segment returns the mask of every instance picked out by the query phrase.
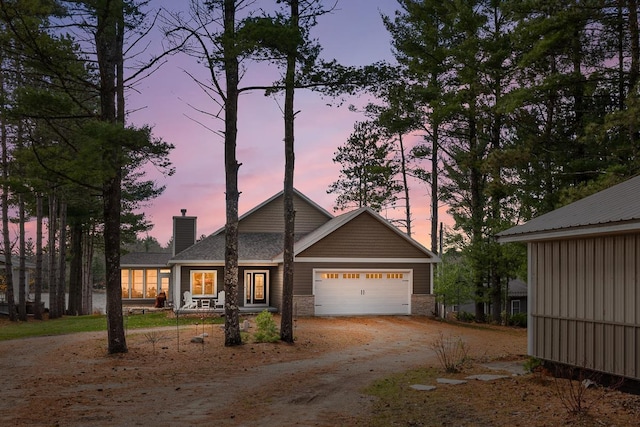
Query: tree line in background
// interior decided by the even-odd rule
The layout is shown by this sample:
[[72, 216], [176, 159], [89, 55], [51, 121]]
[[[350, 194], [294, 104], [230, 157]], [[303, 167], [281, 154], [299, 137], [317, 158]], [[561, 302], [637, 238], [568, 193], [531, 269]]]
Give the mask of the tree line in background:
[[[225, 345], [240, 344], [237, 296], [238, 161], [236, 157], [238, 95], [253, 90], [284, 95], [283, 122], [285, 157], [285, 273], [281, 339], [292, 342], [291, 318], [287, 308], [292, 295], [293, 191], [295, 90], [314, 89], [331, 96], [369, 91], [380, 101], [364, 107], [368, 120], [355, 126], [353, 135], [335, 155], [344, 172], [328, 190], [337, 195], [337, 208], [367, 205], [379, 211], [404, 203], [401, 223], [411, 235], [409, 177], [429, 183], [432, 201], [431, 250], [438, 252], [438, 206], [447, 204], [456, 224], [446, 243], [452, 262], [466, 264], [464, 275], [476, 298], [476, 320], [484, 320], [485, 304], [491, 302], [493, 319], [499, 318], [506, 281], [521, 272], [525, 253], [520, 245], [499, 246], [493, 237], [501, 230], [638, 173], [637, 81], [640, 74], [636, 1], [432, 1], [398, 0], [399, 11], [382, 19], [390, 34], [397, 64], [376, 63], [358, 69], [320, 60], [320, 45], [308, 36], [317, 18], [329, 11], [320, 0], [293, 0], [256, 3], [238, 0], [191, 1], [188, 13], [160, 15], [169, 50], [140, 63], [139, 56], [146, 54], [138, 42], [152, 30], [150, 20], [135, 0], [21, 1], [0, 0], [0, 140], [2, 152], [2, 229], [7, 281], [11, 284], [11, 254], [16, 246], [22, 269], [26, 244], [22, 227], [14, 243], [9, 234], [9, 205], [16, 210], [20, 228], [30, 216], [37, 220], [36, 266], [47, 256], [48, 278], [36, 276], [36, 291], [46, 279], [53, 290], [51, 309], [54, 317], [64, 312], [65, 267], [69, 258], [69, 290], [81, 298], [69, 303], [69, 312], [82, 314], [87, 307], [82, 298], [91, 282], [88, 261], [97, 246], [104, 254], [110, 353], [127, 351], [122, 322], [119, 258], [124, 240], [149, 227], [143, 216], [134, 214], [138, 205], [160, 194], [164, 189], [145, 179], [141, 166], [150, 161], [170, 175], [173, 170], [167, 158], [172, 146], [154, 137], [148, 127], [136, 128], [126, 125], [125, 89], [157, 67], [163, 55], [178, 52], [195, 58], [208, 69], [207, 79], [195, 82], [211, 95], [212, 105], [199, 110], [221, 123], [220, 137], [224, 138], [226, 187]], [[281, 73], [280, 81], [240, 86], [241, 76], [254, 64], [273, 64]], [[419, 134], [424, 141], [408, 150], [405, 141]], [[136, 66], [125, 66], [126, 56], [137, 57]], [[24, 296], [20, 293], [18, 315], [22, 317]], [[7, 299], [14, 301], [13, 286], [7, 286]], [[48, 241], [41, 239], [46, 218]]]
[[[381, 72], [372, 88], [382, 102], [366, 106], [370, 121], [357, 124], [350, 140], [337, 151], [334, 161], [342, 164], [342, 176], [328, 190], [338, 193], [337, 208], [361, 203], [378, 210], [404, 202], [404, 224], [409, 234], [411, 217], [406, 182], [408, 175], [428, 183], [431, 189], [432, 207], [431, 250], [438, 253], [438, 203], [446, 205], [456, 224], [447, 237], [444, 268], [460, 269], [454, 265], [463, 262], [465, 274], [444, 274], [439, 280], [439, 291], [454, 305], [470, 301], [453, 301], [461, 286], [474, 293], [476, 321], [485, 321], [485, 308], [490, 303], [492, 319], [499, 322], [508, 280], [526, 273], [526, 253], [522, 245], [498, 245], [494, 236], [502, 230], [636, 175], [640, 171], [638, 106], [638, 80], [640, 73], [638, 6], [635, 0], [593, 0], [577, 1], [537, 0], [477, 1], [398, 0], [399, 11], [382, 19], [392, 38], [392, 49], [398, 64]], [[407, 151], [402, 142], [409, 135], [422, 135], [423, 141]]]
[[[104, 256], [109, 344], [109, 352], [126, 351], [121, 309], [119, 260], [122, 238], [135, 239], [136, 233], [150, 227], [143, 214], [134, 213], [136, 207], [161, 193], [164, 189], [144, 178], [143, 165], [151, 162], [168, 175], [174, 172], [167, 158], [172, 145], [153, 137], [149, 127], [136, 128], [126, 125], [125, 88], [153, 68], [159, 58], [154, 58], [135, 68], [124, 66], [125, 51], [134, 54], [136, 42], [148, 28], [137, 6], [129, 2], [104, 0], [70, 1], [17, 1], [1, 0], [0, 5], [0, 139], [2, 145], [2, 201], [3, 245], [7, 299], [10, 319], [26, 319], [24, 287], [25, 247], [24, 223], [27, 217], [35, 217], [36, 226], [35, 251], [35, 318], [41, 318], [40, 297], [44, 281], [48, 282], [50, 319], [65, 314], [91, 314], [92, 268], [93, 254], [96, 246]], [[9, 205], [18, 211], [20, 231], [17, 240], [20, 277], [17, 314], [14, 309], [12, 266], [15, 243], [11, 241], [9, 230]], [[64, 310], [68, 275], [69, 307]], [[46, 217], [47, 241], [43, 242], [43, 226]], [[43, 262], [47, 265], [48, 278], [43, 277]]]

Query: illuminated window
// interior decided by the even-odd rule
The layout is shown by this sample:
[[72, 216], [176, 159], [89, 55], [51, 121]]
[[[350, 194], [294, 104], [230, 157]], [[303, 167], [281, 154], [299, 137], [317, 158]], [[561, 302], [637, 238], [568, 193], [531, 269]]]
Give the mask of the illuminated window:
[[358, 279], [360, 278], [360, 274], [358, 273], [343, 273], [343, 278], [346, 279]]
[[126, 269], [122, 269], [124, 270], [121, 270], [121, 284], [122, 298], [130, 298], [129, 291], [129, 287], [130, 283], [129, 274], [130, 270]]
[[337, 279], [339, 278], [339, 274], [337, 273], [324, 273], [321, 275], [322, 279]]
[[191, 292], [193, 296], [202, 296], [206, 295], [213, 296], [217, 295], [216, 288], [216, 271], [191, 271]]
[[158, 280], [158, 269], [147, 269], [145, 272], [145, 298], [154, 298], [157, 296]]
[[369, 279], [381, 279], [383, 278], [383, 274], [381, 273], [366, 273], [366, 278]]
[[121, 269], [121, 290], [122, 298], [126, 299], [145, 298], [155, 298], [158, 294], [160, 290], [168, 291], [169, 277], [170, 270], [162, 269], [168, 273], [159, 282], [159, 269]]
[[401, 279], [404, 277], [403, 273], [387, 273], [387, 278], [390, 279]]
[[132, 270], [132, 275], [131, 298], [143, 298], [144, 292], [144, 270]]

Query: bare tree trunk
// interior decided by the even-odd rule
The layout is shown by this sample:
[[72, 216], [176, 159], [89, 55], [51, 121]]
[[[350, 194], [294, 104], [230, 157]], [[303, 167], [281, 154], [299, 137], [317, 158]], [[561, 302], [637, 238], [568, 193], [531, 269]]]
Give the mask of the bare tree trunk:
[[[116, 139], [108, 142], [105, 152], [105, 160], [113, 169], [113, 173], [103, 182], [103, 202], [106, 284], [106, 300], [108, 343], [109, 354], [128, 352], [127, 348], [122, 311], [121, 278], [120, 271], [120, 242], [122, 178], [122, 143]], [[124, 22], [123, 2], [119, 0], [101, 6], [97, 11], [98, 25], [95, 36], [95, 41], [100, 73], [100, 89], [101, 121], [124, 126], [123, 90], [122, 77], [117, 74], [122, 71]]]
[[401, 133], [399, 133], [399, 143], [401, 159], [401, 173], [403, 181], [403, 184], [405, 199], [406, 233], [410, 238], [412, 234], [411, 227], [411, 217], [410, 200], [409, 189], [407, 179], [406, 157], [404, 149], [404, 142], [403, 137]]
[[439, 214], [438, 210], [439, 206], [438, 167], [438, 151], [440, 142], [439, 141], [439, 123], [432, 123], [433, 128], [432, 133], [433, 140], [432, 145], [431, 174], [431, 211], [432, 215], [431, 226], [431, 251], [434, 253], [439, 253], [438, 225], [439, 219]]
[[67, 227], [67, 205], [65, 201], [61, 199], [59, 210], [59, 251], [58, 262], [59, 260], [57, 287], [57, 297], [60, 316], [65, 313], [66, 299], [66, 264], [67, 242], [67, 235], [66, 231]]
[[57, 284], [57, 276], [56, 271], [57, 267], [56, 258], [56, 243], [57, 221], [57, 204], [58, 206], [55, 190], [52, 190], [49, 196], [48, 236], [48, 268], [49, 302], [49, 318], [52, 319], [57, 318], [61, 316], [61, 311], [58, 302], [57, 293], [58, 289]]
[[[631, 62], [629, 72], [629, 96], [636, 97], [637, 91], [638, 79], [640, 75], [640, 41], [638, 19], [637, 0], [628, 0], [629, 25], [628, 23], [631, 48]], [[634, 154], [637, 153], [638, 127], [636, 120], [629, 120], [629, 140]]]
[[[8, 177], [9, 179], [9, 162], [7, 138], [7, 125], [3, 116], [0, 131], [0, 141], [2, 152], [2, 193], [0, 196], [0, 200], [2, 204], [2, 225], [4, 253], [5, 273], [5, 278], [7, 287], [6, 292], [6, 300], [8, 304], [9, 320], [13, 321], [17, 321], [17, 314], [15, 308], [14, 283], [13, 275], [12, 252], [12, 248], [9, 231], [9, 220], [8, 216], [9, 200], [8, 196], [9, 192]], [[0, 80], [0, 88], [4, 85]]]
[[238, 181], [238, 170], [240, 165], [236, 157], [239, 68], [236, 46], [235, 20], [236, 8], [235, 0], [224, 0], [224, 20], [223, 51], [226, 82], [227, 86], [225, 108], [225, 166], [226, 200], [225, 253], [225, 270], [224, 274], [225, 292], [225, 346], [233, 346], [242, 344], [239, 323], [238, 290], [238, 202], [239, 198]]
[[628, 0], [628, 8], [629, 20], [628, 24], [631, 52], [631, 62], [629, 70], [629, 93], [633, 93], [633, 92], [640, 76], [640, 43], [639, 34], [637, 2], [636, 0]]
[[[285, 102], [284, 111], [285, 133], [285, 165], [283, 198], [284, 206], [284, 253], [283, 290], [281, 314], [281, 340], [290, 343], [294, 343], [293, 322], [293, 301], [294, 255], [293, 251], [295, 238], [295, 210], [293, 202], [295, 153], [294, 146], [295, 139], [294, 124], [295, 115], [294, 110], [295, 74], [297, 46], [291, 52], [287, 52], [287, 62], [285, 82]], [[291, 26], [295, 31], [299, 31], [299, 7], [298, 0], [291, 0], [290, 4], [291, 16]]]
[[93, 224], [83, 229], [82, 236], [83, 241], [82, 246], [82, 263], [83, 265], [81, 269], [82, 273], [82, 313], [87, 314], [93, 314], [93, 308], [92, 298], [93, 292], [93, 250], [94, 246], [93, 233], [93, 229], [95, 226]]
[[490, 276], [491, 278], [491, 289], [492, 319], [494, 322], [498, 323], [501, 321], [502, 305], [502, 295], [503, 291], [502, 286], [502, 282], [500, 276], [493, 271]]
[[25, 205], [23, 195], [18, 195], [19, 211], [19, 278], [18, 282], [19, 286], [18, 309], [18, 317], [22, 322], [27, 320], [26, 302], [28, 289], [28, 284], [26, 280], [26, 258], [25, 253], [26, 249], [25, 234]]
[[42, 321], [43, 315], [41, 308], [43, 277], [43, 255], [42, 240], [43, 236], [42, 233], [43, 211], [43, 198], [42, 194], [38, 192], [36, 196], [36, 262], [34, 290], [35, 296], [34, 318]]
[[70, 226], [71, 234], [71, 255], [70, 266], [69, 289], [69, 301], [67, 313], [71, 315], [83, 315], [88, 313], [83, 312], [82, 307], [82, 239], [83, 235], [82, 230], [82, 224], [75, 218]]

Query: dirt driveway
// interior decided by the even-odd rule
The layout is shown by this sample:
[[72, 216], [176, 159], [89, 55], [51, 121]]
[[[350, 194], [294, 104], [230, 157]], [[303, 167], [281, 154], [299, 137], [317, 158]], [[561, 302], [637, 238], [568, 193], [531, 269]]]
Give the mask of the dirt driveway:
[[[359, 317], [355, 318], [307, 318], [296, 320], [296, 344], [251, 344], [230, 348], [224, 347], [221, 326], [208, 324], [188, 327], [137, 332], [128, 334], [129, 354], [110, 356], [106, 354], [106, 333], [87, 333], [0, 342], [0, 425], [120, 426], [131, 425], [173, 426], [178, 425], [282, 426], [287, 425], [315, 426], [366, 425], [362, 417], [366, 415], [373, 398], [362, 393], [362, 389], [377, 379], [420, 366], [437, 365], [434, 352], [428, 346], [440, 334], [462, 337], [467, 343], [472, 357], [480, 361], [526, 354], [526, 331], [507, 328], [480, 329], [446, 324], [424, 318], [408, 317]], [[189, 339], [204, 332], [208, 334], [203, 345], [191, 343]]]

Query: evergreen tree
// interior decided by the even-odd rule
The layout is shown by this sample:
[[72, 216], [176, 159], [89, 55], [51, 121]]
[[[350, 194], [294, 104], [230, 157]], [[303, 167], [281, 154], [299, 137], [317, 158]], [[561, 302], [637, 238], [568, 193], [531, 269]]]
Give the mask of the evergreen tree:
[[383, 139], [378, 128], [371, 122], [359, 122], [354, 127], [354, 131], [345, 144], [339, 148], [333, 159], [334, 163], [341, 164], [341, 170], [337, 181], [331, 184], [327, 192], [337, 194], [334, 210], [345, 210], [350, 208], [367, 206], [380, 213], [384, 209], [393, 207], [397, 199], [397, 194], [402, 188], [395, 180], [398, 168], [392, 157], [392, 146], [390, 142]]

